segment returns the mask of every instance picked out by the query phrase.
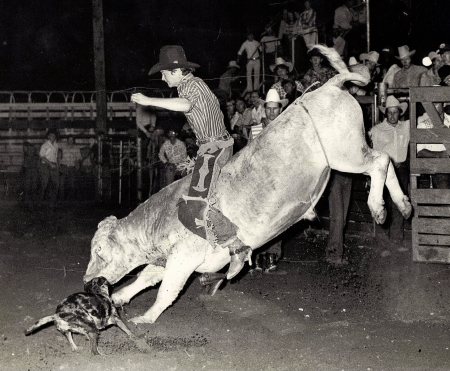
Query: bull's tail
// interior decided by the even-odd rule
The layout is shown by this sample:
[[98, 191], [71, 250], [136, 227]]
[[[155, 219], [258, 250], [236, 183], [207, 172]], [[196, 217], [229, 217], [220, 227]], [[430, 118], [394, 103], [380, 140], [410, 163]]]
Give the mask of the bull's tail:
[[52, 316], [47, 316], [42, 318], [33, 325], [26, 330], [25, 331], [25, 335], [29, 335], [31, 334], [38, 329], [48, 323], [55, 321], [55, 315], [50, 315]]
[[326, 46], [322, 45], [316, 45], [312, 48], [318, 49], [323, 56], [328, 60], [330, 64], [339, 74], [330, 79], [324, 86], [329, 85], [337, 86], [341, 87], [346, 81], [350, 81], [358, 84], [359, 85], [366, 85], [370, 80], [370, 76], [364, 76], [358, 73], [349, 71], [346, 65], [339, 54], [334, 48], [330, 48]]

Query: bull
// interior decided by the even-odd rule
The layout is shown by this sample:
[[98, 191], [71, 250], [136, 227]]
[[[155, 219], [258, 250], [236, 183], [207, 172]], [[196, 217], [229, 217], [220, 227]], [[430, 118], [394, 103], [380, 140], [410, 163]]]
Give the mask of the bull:
[[[373, 150], [366, 144], [362, 112], [358, 103], [342, 86], [347, 80], [363, 84], [368, 82], [367, 76], [350, 72], [334, 50], [321, 46], [316, 46], [339, 73], [320, 88], [299, 98], [291, 105], [253, 141], [234, 156], [222, 169], [215, 189], [214, 206], [236, 225], [238, 238], [254, 250], [263, 245], [300, 220], [314, 218], [314, 208], [325, 188], [329, 178], [330, 169], [352, 173], [363, 173], [371, 177], [371, 187], [367, 203], [376, 223], [383, 223], [386, 216], [383, 198], [383, 190], [386, 185], [394, 202], [405, 218], [410, 217], [411, 207], [408, 198], [403, 194], [387, 154]], [[85, 282], [102, 275], [113, 285], [136, 267], [145, 266], [134, 282], [113, 294], [112, 299], [117, 306], [129, 303], [130, 299], [146, 288], [161, 282], [155, 303], [142, 315], [130, 319], [135, 323], [153, 323], [168, 306], [172, 304], [193, 272], [217, 272], [230, 262], [228, 249], [217, 248], [184, 227], [177, 218], [177, 201], [187, 194], [190, 179], [189, 175], [153, 195], [122, 220], [111, 216], [100, 222], [91, 243], [91, 258], [84, 278]]]

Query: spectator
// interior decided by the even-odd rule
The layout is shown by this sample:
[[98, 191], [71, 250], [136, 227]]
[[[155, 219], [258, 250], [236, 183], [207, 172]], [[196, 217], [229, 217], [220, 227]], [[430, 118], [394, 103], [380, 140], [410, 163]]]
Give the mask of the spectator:
[[425, 67], [416, 65], [411, 63], [411, 57], [415, 54], [415, 50], [410, 51], [408, 45], [404, 45], [398, 48], [398, 54], [400, 55], [395, 57], [400, 60], [402, 67], [394, 76], [392, 88], [407, 88], [417, 86], [419, 86], [420, 77], [423, 73], [427, 71]]
[[293, 103], [297, 98], [301, 96], [301, 92], [298, 91], [297, 88], [295, 81], [291, 79], [286, 79], [282, 81], [282, 87], [286, 94], [285, 95], [285, 99], [287, 99], [287, 105], [289, 105]]
[[[282, 239], [278, 236], [273, 240], [260, 249], [265, 252], [256, 254], [255, 263], [255, 267], [254, 271], [260, 272], [263, 271], [266, 273], [286, 273], [278, 271], [277, 261], [282, 257]], [[275, 89], [270, 89], [267, 94], [264, 104], [265, 113], [264, 124], [264, 128], [277, 118], [287, 104], [287, 99], [281, 99]]]
[[232, 90], [231, 87], [233, 82], [240, 78], [237, 74], [240, 68], [236, 61], [233, 60], [228, 63], [227, 69], [220, 77], [218, 89], [219, 91], [215, 94], [226, 99], [230, 98], [232, 94]]
[[334, 15], [333, 34], [333, 39], [334, 47], [340, 55], [345, 57], [347, 47], [346, 42], [352, 29], [353, 15], [350, 9], [351, 7], [351, 0], [343, 0], [342, 5], [335, 9]]
[[[278, 79], [276, 83], [272, 85], [271, 89], [275, 89], [279, 95], [281, 99], [284, 99], [286, 95], [286, 91], [283, 89], [282, 82], [290, 78], [289, 73], [293, 71], [293, 66], [291, 62], [286, 61], [280, 57], [276, 59], [275, 64], [271, 65], [270, 68], [276, 75]], [[300, 81], [295, 81], [296, 89], [300, 92], [304, 92], [304, 87]]]
[[241, 98], [236, 98], [236, 106], [235, 119], [233, 119], [232, 130], [233, 132], [241, 137], [247, 141], [249, 137], [247, 127], [251, 127], [252, 117], [252, 109], [247, 107], [245, 101]]
[[[449, 153], [443, 144], [432, 143], [434, 144], [417, 144], [417, 157], [426, 158], [449, 158]], [[450, 185], [450, 174], [434, 174], [432, 177], [432, 183], [429, 188], [447, 189]], [[442, 127], [450, 128], [450, 116], [444, 112], [442, 103], [439, 102], [434, 104], [440, 118]], [[417, 129], [430, 129], [434, 127], [433, 122], [426, 111], [422, 116], [418, 117], [417, 122]]]
[[288, 11], [286, 8], [282, 10], [282, 15], [279, 27], [278, 35], [278, 39], [280, 40], [282, 39], [284, 34], [285, 34], [285, 30], [287, 26], [288, 20]]
[[365, 90], [370, 93], [375, 89], [375, 83], [379, 83], [382, 79], [381, 74], [381, 70], [378, 63], [379, 57], [379, 53], [375, 51], [371, 51], [367, 53], [362, 53], [359, 58], [362, 63], [368, 68], [370, 75], [370, 82], [366, 85]]
[[250, 130], [249, 141], [251, 141], [257, 137], [261, 132], [263, 130], [263, 126], [262, 119], [265, 118], [264, 100], [261, 99], [258, 92], [254, 91], [251, 95], [251, 99], [253, 107], [251, 111], [252, 117]]
[[255, 90], [259, 90], [260, 84], [260, 51], [261, 47], [259, 42], [254, 39], [254, 35], [251, 31], [247, 35], [247, 40], [243, 42], [238, 52], [238, 59], [240, 59], [245, 50], [247, 59], [246, 66], [246, 72], [247, 84], [245, 92], [250, 92]]
[[432, 66], [420, 76], [419, 86], [427, 86], [440, 85], [441, 79], [438, 74], [438, 70], [442, 65], [442, 60], [440, 55], [433, 51], [428, 54], [428, 56], [422, 59], [422, 64], [427, 67]]
[[42, 145], [39, 152], [40, 162], [40, 178], [41, 182], [40, 197], [41, 204], [44, 202], [46, 193], [48, 190], [50, 207], [55, 208], [57, 201], [57, 196], [59, 188], [59, 172], [58, 155], [59, 147], [57, 141], [57, 134], [56, 130], [49, 129], [47, 133], [47, 140]]
[[438, 74], [441, 81], [440, 80], [440, 85], [443, 86], [450, 86], [450, 65], [444, 65], [439, 69]]
[[386, 84], [388, 87], [392, 87], [395, 74], [401, 69], [396, 62], [392, 48], [387, 47], [382, 49], [380, 57], [381, 70], [382, 82]]
[[[373, 145], [373, 149], [384, 152], [388, 154], [394, 166], [396, 175], [403, 192], [408, 193], [409, 175], [409, 163], [407, 160], [410, 136], [410, 124], [408, 120], [400, 121], [399, 118], [403, 116], [407, 108], [407, 103], [400, 103], [393, 95], [387, 96], [386, 107], [379, 106], [379, 109], [385, 116], [384, 120], [379, 124], [373, 127], [369, 133]], [[386, 206], [389, 219], [387, 229], [378, 228], [382, 242], [386, 234], [390, 241], [397, 244], [402, 243], [404, 236], [404, 219], [389, 195], [386, 198]]]
[[74, 196], [78, 196], [79, 194], [76, 190], [77, 185], [76, 182], [80, 168], [82, 158], [81, 157], [81, 153], [79, 147], [75, 143], [73, 136], [67, 136], [67, 143], [60, 143], [60, 148], [62, 152], [62, 156], [60, 162], [60, 171], [61, 175], [60, 182], [61, 200], [64, 200], [68, 198], [74, 198]]
[[[315, 90], [321, 86], [326, 82], [332, 77], [336, 75], [336, 71], [330, 67], [322, 65], [323, 61], [323, 57], [318, 50], [319, 49], [314, 48], [308, 52], [308, 56], [311, 64], [312, 65], [310, 69], [308, 69], [304, 76], [302, 81], [302, 85], [309, 91]], [[316, 84], [313, 86], [311, 85]]]
[[318, 32], [316, 26], [316, 14], [315, 10], [311, 6], [311, 0], [304, 0], [304, 6], [305, 10], [300, 14], [300, 20], [302, 28], [302, 35], [304, 39], [307, 49], [311, 49], [314, 45], [318, 43]]
[[[284, 57], [292, 60], [293, 57], [292, 52], [292, 39], [298, 34], [299, 28], [298, 30], [299, 24], [296, 20], [294, 12], [288, 9], [287, 14], [287, 19], [284, 24], [283, 33], [279, 35], [280, 40], [281, 38], [281, 43]], [[281, 26], [280, 29], [281, 31]]]
[[[365, 65], [358, 63], [354, 57], [349, 58], [349, 65], [348, 63], [349, 71], [352, 72], [357, 73], [363, 76], [368, 78], [370, 77], [370, 73], [368, 67]], [[363, 89], [359, 84], [349, 81], [345, 83], [350, 93], [351, 94], [355, 96], [363, 96], [367, 94], [366, 87], [365, 85]]]
[[439, 53], [441, 56], [443, 65], [450, 65], [450, 44], [442, 43], [444, 44], [441, 44], [439, 49]]
[[[264, 55], [265, 66], [269, 66], [274, 63], [280, 45], [280, 41], [274, 34], [273, 29], [270, 25], [265, 27], [265, 31], [260, 41]], [[265, 72], [268, 73], [268, 71]]]
[[33, 207], [35, 201], [38, 194], [39, 182], [39, 151], [35, 144], [26, 141], [23, 145], [24, 158], [23, 165], [23, 170], [24, 202], [26, 207]]
[[168, 139], [163, 143], [159, 151], [159, 158], [162, 163], [164, 167], [163, 176], [163, 183], [162, 187], [168, 186], [170, 184], [175, 180], [181, 178], [181, 173], [177, 169], [177, 165], [185, 161], [187, 157], [187, 151], [185, 143], [177, 138], [177, 134], [174, 130], [169, 130], [167, 134]]

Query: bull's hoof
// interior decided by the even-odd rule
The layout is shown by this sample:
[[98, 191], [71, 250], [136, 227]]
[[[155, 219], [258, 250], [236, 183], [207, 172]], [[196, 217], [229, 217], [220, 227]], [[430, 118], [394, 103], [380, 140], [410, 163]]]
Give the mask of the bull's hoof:
[[382, 208], [381, 211], [373, 215], [373, 217], [376, 223], [379, 224], [383, 224], [385, 222], [387, 215], [386, 209], [384, 208]]
[[404, 206], [402, 207], [400, 211], [405, 219], [408, 219], [411, 215], [412, 211], [412, 207], [407, 196], [404, 196], [403, 198], [403, 202]]
[[155, 321], [151, 318], [148, 316], [142, 315], [144, 316], [137, 316], [130, 319], [129, 321], [135, 324], [140, 324], [144, 323], [153, 324]]
[[120, 292], [119, 292], [112, 295], [111, 298], [115, 306], [121, 306], [125, 305], [129, 303], [129, 299], [126, 298], [121, 295]]

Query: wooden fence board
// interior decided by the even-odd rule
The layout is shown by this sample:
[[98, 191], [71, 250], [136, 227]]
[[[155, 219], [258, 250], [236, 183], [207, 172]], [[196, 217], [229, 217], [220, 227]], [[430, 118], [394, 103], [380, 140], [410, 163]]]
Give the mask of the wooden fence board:
[[418, 234], [424, 233], [429, 234], [439, 234], [446, 235], [450, 234], [450, 219], [426, 218], [415, 218], [413, 221], [413, 227]]
[[413, 251], [413, 260], [417, 262], [440, 263], [450, 263], [450, 248], [434, 247], [421, 246], [417, 246]]
[[437, 204], [435, 205], [442, 204], [450, 204], [450, 189], [411, 189], [411, 200], [416, 204]]
[[420, 234], [419, 233], [418, 238], [419, 245], [431, 245], [446, 246], [450, 249], [450, 235], [444, 235], [424, 234]]
[[415, 209], [415, 215], [419, 217], [427, 216], [428, 217], [434, 217], [432, 216], [441, 217], [450, 217], [450, 205], [441, 205], [431, 206], [417, 205]]

